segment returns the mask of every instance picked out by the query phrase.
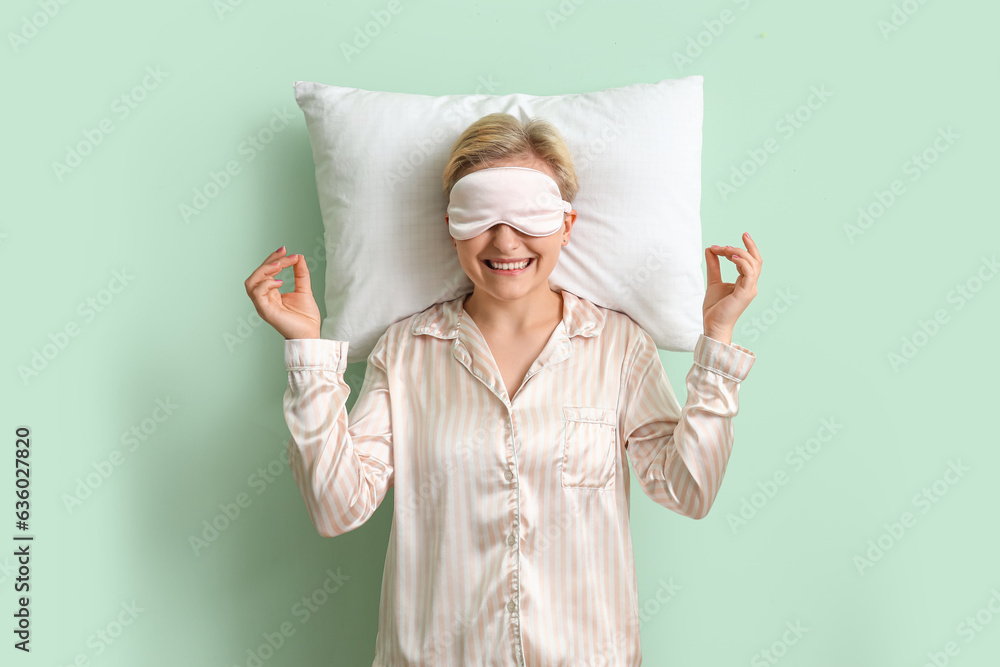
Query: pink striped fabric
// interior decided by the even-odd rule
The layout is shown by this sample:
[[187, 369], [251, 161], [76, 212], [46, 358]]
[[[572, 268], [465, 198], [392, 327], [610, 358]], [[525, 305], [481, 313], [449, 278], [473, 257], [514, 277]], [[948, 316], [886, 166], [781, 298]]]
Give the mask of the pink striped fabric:
[[393, 517], [382, 585], [374, 667], [502, 665], [639, 665], [641, 660], [637, 590], [629, 522], [629, 456], [639, 486], [655, 503], [696, 520], [706, 516], [719, 490], [733, 444], [733, 418], [738, 412], [738, 388], [756, 359], [751, 350], [700, 336], [687, 379], [688, 402], [680, 407], [651, 337], [627, 316], [563, 290], [563, 318], [511, 399], [481, 331], [463, 309], [465, 296], [439, 304], [391, 325], [373, 348], [357, 400], [348, 414], [349, 387], [344, 380], [348, 342], [323, 339], [285, 340], [288, 386], [284, 395], [291, 469], [313, 524], [322, 536], [337, 536], [365, 524], [392, 487]]

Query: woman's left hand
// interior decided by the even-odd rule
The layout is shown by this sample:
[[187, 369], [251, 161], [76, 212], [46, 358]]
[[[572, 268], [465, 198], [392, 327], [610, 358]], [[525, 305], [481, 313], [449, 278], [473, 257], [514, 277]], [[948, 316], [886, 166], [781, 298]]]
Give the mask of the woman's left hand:
[[[746, 309], [757, 293], [757, 280], [761, 269], [762, 261], [756, 245], [746, 232], [743, 237], [746, 250], [730, 246], [713, 246], [706, 248], [707, 286], [703, 309], [705, 336], [730, 344], [737, 319]], [[733, 261], [739, 273], [735, 283], [722, 283], [719, 255], [723, 255]]]

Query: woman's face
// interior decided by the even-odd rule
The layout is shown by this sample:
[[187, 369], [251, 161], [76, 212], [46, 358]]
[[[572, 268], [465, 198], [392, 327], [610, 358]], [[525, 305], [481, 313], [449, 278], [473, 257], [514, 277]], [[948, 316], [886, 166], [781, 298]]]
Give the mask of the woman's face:
[[[504, 223], [498, 224], [472, 238], [464, 240], [452, 239], [461, 265], [478, 290], [484, 291], [498, 299], [507, 300], [520, 298], [543, 286], [549, 290], [548, 278], [557, 263], [564, 240], [568, 241], [577, 213], [575, 209], [565, 214], [563, 227], [551, 235], [540, 237], [527, 235]], [[555, 174], [545, 161], [533, 157], [507, 160], [480, 167], [520, 166], [540, 170], [555, 179]], [[510, 263], [526, 259], [531, 260], [526, 268], [517, 272], [497, 272], [488, 266], [485, 260], [505, 260]]]

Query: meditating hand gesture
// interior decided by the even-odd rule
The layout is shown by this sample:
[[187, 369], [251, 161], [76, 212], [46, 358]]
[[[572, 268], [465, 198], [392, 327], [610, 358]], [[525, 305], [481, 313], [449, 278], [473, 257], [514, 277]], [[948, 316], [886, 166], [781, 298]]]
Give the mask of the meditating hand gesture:
[[[252, 272], [245, 282], [246, 291], [260, 317], [287, 339], [321, 338], [321, 314], [312, 292], [309, 273], [304, 256], [297, 254], [286, 256], [286, 250], [284, 246], [268, 256], [260, 266]], [[283, 282], [272, 277], [289, 265], [294, 267], [294, 291], [281, 293], [278, 288]]]
[[[704, 328], [704, 335], [730, 345], [737, 319], [746, 309], [757, 293], [757, 282], [762, 264], [762, 260], [756, 245], [747, 232], [742, 237], [747, 250], [729, 246], [714, 245], [706, 248], [707, 286], [703, 308]], [[735, 283], [722, 282], [719, 255], [723, 255], [733, 261], [739, 273]]]

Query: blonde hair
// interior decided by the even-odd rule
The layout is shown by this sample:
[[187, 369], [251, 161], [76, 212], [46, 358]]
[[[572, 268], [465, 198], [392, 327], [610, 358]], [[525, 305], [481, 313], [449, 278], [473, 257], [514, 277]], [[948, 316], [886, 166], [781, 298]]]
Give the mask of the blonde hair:
[[451, 189], [458, 180], [477, 168], [512, 158], [533, 156], [545, 161], [552, 169], [562, 197], [572, 203], [580, 188], [570, 152], [561, 134], [553, 124], [541, 118], [533, 118], [524, 123], [510, 114], [499, 112], [484, 116], [470, 125], [453, 144], [448, 161], [443, 171], [443, 189], [446, 196], [450, 197]]

